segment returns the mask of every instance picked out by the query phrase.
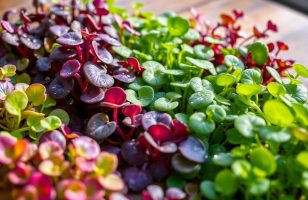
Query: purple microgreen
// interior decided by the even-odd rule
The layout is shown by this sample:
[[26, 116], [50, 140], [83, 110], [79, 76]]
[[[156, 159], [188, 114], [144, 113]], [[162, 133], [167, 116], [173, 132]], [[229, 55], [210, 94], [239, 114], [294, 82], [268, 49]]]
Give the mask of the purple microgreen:
[[50, 58], [46, 57], [40, 57], [36, 62], [36, 67], [39, 71], [44, 72], [48, 72], [50, 70], [51, 66], [51, 62]]
[[42, 46], [42, 41], [34, 36], [30, 35], [23, 34], [20, 36], [20, 40], [22, 44], [23, 44], [30, 49], [35, 50], [37, 50], [41, 48]]
[[62, 99], [69, 95], [73, 88], [74, 84], [74, 80], [72, 79], [66, 79], [59, 77], [61, 76], [56, 76], [53, 80], [49, 85], [47, 90], [49, 95], [54, 98], [57, 99]]
[[105, 95], [105, 91], [104, 89], [89, 85], [91, 86], [87, 87], [87, 90], [83, 92], [84, 93], [80, 96], [80, 100], [86, 103], [91, 104], [97, 103], [102, 101], [103, 100]]
[[52, 130], [54, 131], [50, 131], [43, 134], [39, 139], [39, 144], [42, 144], [49, 141], [55, 142], [59, 144], [64, 150], [66, 146], [66, 140], [65, 136], [61, 132], [57, 130]]
[[172, 161], [171, 161], [173, 169], [180, 173], [185, 174], [189, 174], [194, 172], [200, 170], [200, 165], [197, 163], [190, 161], [185, 158], [180, 154], [176, 154], [172, 156]]
[[106, 68], [102, 66], [102, 67], [95, 63], [89, 61], [83, 65], [83, 70], [85, 75], [91, 84], [95, 85], [96, 87], [107, 88], [111, 87], [114, 83], [114, 79], [109, 74], [108, 76]]
[[116, 69], [113, 74], [113, 77], [118, 80], [124, 83], [131, 83], [136, 79], [136, 75], [135, 77], [134, 73], [129, 72], [129, 70], [125, 68], [118, 68], [120, 69]]
[[5, 42], [13, 46], [18, 46], [20, 45], [20, 41], [18, 37], [15, 35], [5, 31], [2, 31], [1, 35], [1, 39]]
[[109, 137], [115, 131], [116, 127], [116, 122], [109, 122], [109, 119], [107, 115], [103, 113], [97, 113], [90, 118], [87, 124], [87, 131], [86, 129], [87, 134], [97, 140], [101, 140]]
[[139, 192], [143, 190], [145, 188], [152, 183], [152, 177], [149, 171], [145, 170], [141, 170], [135, 167], [129, 167], [131, 168], [127, 168], [124, 173], [124, 179], [129, 189], [133, 190], [131, 191]]
[[159, 151], [163, 153], [175, 153], [177, 150], [177, 145], [174, 143], [170, 142], [166, 142], [159, 144], [159, 141], [154, 140], [154, 139], [151, 135], [150, 133], [146, 132], [145, 131], [144, 136], [146, 141], [153, 147]]
[[78, 34], [74, 32], [69, 32], [67, 33], [66, 33], [59, 37], [57, 40], [58, 43], [64, 46], [72, 47], [73, 46], [77, 46], [81, 45], [84, 41], [81, 36], [81, 35]]
[[9, 21], [1, 20], [0, 23], [2, 27], [2, 28], [8, 32], [13, 34], [15, 31], [15, 27], [13, 27], [13, 26]]
[[178, 188], [172, 187], [173, 188], [168, 188], [167, 192], [166, 193], [167, 199], [170, 200], [176, 199], [177, 200], [185, 199], [186, 197], [186, 196], [185, 192], [184, 192]]
[[182, 155], [187, 159], [193, 161], [193, 162], [202, 163], [206, 160], [207, 157], [205, 147], [203, 143], [198, 139], [190, 136], [191, 137], [189, 137], [179, 145], [179, 150]]
[[53, 6], [50, 8], [50, 12], [56, 15], [57, 16], [66, 18], [64, 17], [67, 17], [69, 14], [69, 12], [63, 9], [59, 6]]
[[14, 89], [14, 85], [10, 82], [6, 80], [2, 81], [0, 81], [0, 100], [5, 100], [6, 96], [11, 93]]
[[137, 141], [131, 140], [132, 141], [127, 141], [122, 144], [121, 150], [121, 154], [123, 158], [128, 164], [133, 165], [139, 166], [144, 164], [147, 161], [148, 157], [144, 151], [144, 150], [141, 145]]
[[69, 27], [68, 27], [64, 25], [54, 25], [49, 28], [49, 29], [51, 33], [58, 37], [60, 37], [65, 34], [69, 31]]
[[147, 130], [151, 126], [160, 123], [167, 125], [169, 127], [171, 126], [172, 120], [171, 116], [169, 114], [165, 113], [160, 113], [155, 111], [151, 111], [144, 114], [142, 118], [142, 124], [144, 129]]
[[108, 64], [112, 63], [113, 59], [113, 58], [109, 51], [103, 47], [99, 47], [97, 42], [94, 40], [93, 40], [91, 45], [91, 49], [94, 56], [98, 59], [104, 63]]
[[113, 38], [106, 34], [99, 34], [98, 37], [97, 41], [98, 39], [98, 41], [102, 40], [107, 43], [113, 46], [120, 46], [121, 44], [119, 41]]
[[54, 49], [53, 50], [50, 55], [50, 59], [53, 61], [65, 61], [69, 59], [73, 59], [77, 54], [76, 50], [67, 48], [62, 46], [59, 46]]

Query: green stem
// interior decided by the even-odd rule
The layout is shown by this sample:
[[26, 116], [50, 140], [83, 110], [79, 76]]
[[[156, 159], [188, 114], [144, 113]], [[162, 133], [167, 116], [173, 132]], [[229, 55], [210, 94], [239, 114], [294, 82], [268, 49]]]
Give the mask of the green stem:
[[186, 103], [186, 99], [188, 91], [188, 90], [187, 86], [184, 90], [184, 92], [182, 98], [181, 105], [182, 111], [185, 111]]
[[30, 130], [30, 127], [25, 127], [12, 131], [15, 133], [24, 132]]

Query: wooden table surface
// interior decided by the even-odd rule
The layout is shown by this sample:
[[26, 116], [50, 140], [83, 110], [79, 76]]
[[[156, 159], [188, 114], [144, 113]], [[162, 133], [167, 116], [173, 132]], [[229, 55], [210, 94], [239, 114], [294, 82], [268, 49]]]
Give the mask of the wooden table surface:
[[[206, 18], [211, 21], [216, 22], [221, 12], [231, 12], [232, 9], [236, 8], [244, 11], [245, 16], [241, 23], [243, 30], [251, 31], [252, 26], [255, 25], [265, 26], [268, 19], [270, 19], [278, 25], [279, 31], [280, 32], [271, 34], [270, 40], [273, 41], [281, 40], [289, 45], [290, 51], [281, 56], [286, 58], [290, 58], [294, 59], [298, 62], [308, 66], [308, 16], [294, 10], [272, 1], [264, 0], [117, 0], [117, 4], [127, 8], [130, 7], [130, 3], [135, 1], [142, 2], [145, 4], [144, 10], [153, 12], [158, 14], [168, 10], [172, 10], [184, 16], [189, 17], [190, 15], [189, 11], [191, 7], [193, 7], [205, 14]], [[11, 8], [30, 7], [31, 0], [0, 0], [0, 16], [6, 10]]]

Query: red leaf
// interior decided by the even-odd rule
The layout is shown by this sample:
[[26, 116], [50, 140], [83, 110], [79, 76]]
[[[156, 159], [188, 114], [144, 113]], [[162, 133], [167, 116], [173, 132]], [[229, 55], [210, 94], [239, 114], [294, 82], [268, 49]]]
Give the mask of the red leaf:
[[272, 30], [270, 31], [277, 32], [278, 30], [277, 25], [272, 22], [270, 19], [267, 23], [267, 30]]
[[234, 9], [233, 12], [234, 15], [236, 19], [242, 18], [244, 16], [244, 12], [243, 11]]
[[164, 142], [170, 137], [171, 133], [171, 131], [169, 127], [163, 124], [157, 124], [150, 126], [148, 130], [148, 131], [153, 138], [156, 142], [160, 142], [160, 143]]
[[107, 90], [105, 94], [104, 101], [110, 103], [114, 104], [119, 105], [123, 104], [126, 100], [126, 95], [125, 91], [122, 88], [118, 87], [112, 87]]
[[285, 51], [289, 49], [289, 47], [284, 43], [280, 41], [277, 41], [277, 45], [279, 49], [280, 50]]
[[270, 53], [271, 52], [273, 51], [275, 47], [274, 48], [274, 43], [268, 43], [267, 45]]
[[183, 123], [178, 120], [174, 119], [172, 123], [172, 136], [171, 140], [175, 142], [177, 142], [181, 141], [187, 137], [188, 135], [188, 129]]
[[141, 106], [135, 104], [131, 104], [126, 106], [122, 109], [122, 112], [125, 116], [132, 117], [140, 113], [142, 109], [141, 110]]
[[220, 17], [222, 21], [222, 24], [225, 25], [233, 25], [235, 23], [234, 19], [230, 16], [225, 14], [221, 14]]

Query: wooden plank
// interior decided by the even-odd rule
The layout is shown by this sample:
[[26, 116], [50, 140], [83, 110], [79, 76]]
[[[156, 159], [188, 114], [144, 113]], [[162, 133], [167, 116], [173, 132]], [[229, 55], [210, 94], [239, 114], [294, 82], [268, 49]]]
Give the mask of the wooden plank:
[[187, 11], [188, 10], [192, 7], [197, 7], [213, 0], [118, 0], [116, 4], [124, 7], [128, 8], [132, 7], [129, 5], [133, 2], [140, 2], [144, 4], [144, 8], [141, 10], [146, 11], [150, 11], [155, 13], [156, 14], [160, 14], [166, 11], [183, 12]]

